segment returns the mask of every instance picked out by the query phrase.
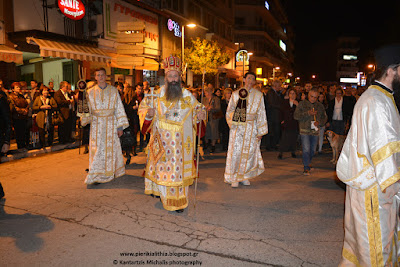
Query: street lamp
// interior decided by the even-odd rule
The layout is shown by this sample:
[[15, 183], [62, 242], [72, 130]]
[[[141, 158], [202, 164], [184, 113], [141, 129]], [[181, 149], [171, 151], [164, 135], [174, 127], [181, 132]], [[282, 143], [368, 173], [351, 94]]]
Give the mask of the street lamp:
[[242, 53], [243, 67], [243, 71], [242, 86], [244, 85], [245, 68], [245, 66], [246, 58], [249, 63], [249, 57], [254, 54], [251, 52], [246, 51], [248, 50], [241, 50], [243, 51]]
[[197, 26], [196, 24], [192, 23], [185, 25], [182, 26], [182, 61], [181, 59], [182, 63], [182, 74], [185, 76], [186, 73], [184, 63], [184, 42], [185, 34], [184, 36], [185, 32], [185, 26], [190, 27], [188, 28], [193, 28]]
[[273, 80], [275, 80], [275, 73], [279, 71], [280, 69], [279, 65], [278, 67], [274, 67], [273, 70]]
[[312, 79], [315, 79], [316, 77], [316, 75], [312, 75]]
[[373, 72], [374, 72], [376, 67], [375, 66], [374, 64], [370, 64], [366, 67], [369, 69]]

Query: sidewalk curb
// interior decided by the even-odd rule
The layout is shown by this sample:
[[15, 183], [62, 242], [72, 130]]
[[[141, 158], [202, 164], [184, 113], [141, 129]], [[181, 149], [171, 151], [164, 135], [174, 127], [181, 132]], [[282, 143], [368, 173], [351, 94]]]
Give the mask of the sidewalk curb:
[[79, 142], [73, 142], [75, 143], [64, 144], [60, 144], [49, 147], [47, 147], [44, 149], [37, 149], [29, 150], [25, 152], [21, 152], [13, 154], [9, 154], [0, 158], [0, 163], [10, 162], [11, 161], [21, 159], [23, 158], [34, 157], [41, 154], [50, 153], [63, 150], [66, 149], [71, 149], [78, 148], [79, 146]]

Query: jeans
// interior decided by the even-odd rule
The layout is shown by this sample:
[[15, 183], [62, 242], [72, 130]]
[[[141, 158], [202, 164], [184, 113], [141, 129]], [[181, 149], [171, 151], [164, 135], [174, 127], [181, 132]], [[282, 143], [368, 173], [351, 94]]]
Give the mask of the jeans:
[[316, 148], [319, 136], [317, 135], [299, 135], [301, 136], [302, 150], [302, 156], [303, 160], [304, 170], [310, 170], [310, 164]]

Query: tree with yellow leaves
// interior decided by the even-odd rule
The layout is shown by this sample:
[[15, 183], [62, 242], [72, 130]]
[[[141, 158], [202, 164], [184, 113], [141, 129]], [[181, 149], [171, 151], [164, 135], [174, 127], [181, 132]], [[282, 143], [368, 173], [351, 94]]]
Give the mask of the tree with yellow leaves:
[[229, 56], [220, 46], [217, 42], [213, 41], [209, 41], [204, 39], [197, 38], [191, 40], [192, 42], [191, 46], [185, 49], [185, 54], [184, 63], [196, 74], [202, 74], [202, 83], [204, 89], [205, 74], [216, 74], [218, 71], [218, 67], [227, 64], [229, 61]]

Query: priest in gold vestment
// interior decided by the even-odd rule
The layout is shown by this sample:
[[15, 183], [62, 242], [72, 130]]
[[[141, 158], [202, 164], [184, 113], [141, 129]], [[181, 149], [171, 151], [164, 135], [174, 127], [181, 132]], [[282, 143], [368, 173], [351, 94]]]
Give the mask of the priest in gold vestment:
[[351, 127], [343, 147], [337, 166], [337, 176], [346, 186], [345, 216], [344, 220], [345, 234], [341, 261], [339, 266], [398, 266], [400, 253], [399, 231], [400, 149], [400, 117], [392, 94], [400, 92], [400, 45], [382, 47], [375, 54], [377, 69], [375, 73], [376, 79], [368, 89], [359, 98], [354, 108]]
[[245, 87], [235, 91], [232, 95], [227, 108], [226, 117], [227, 122], [230, 128], [229, 141], [225, 172], [225, 182], [231, 184], [232, 187], [238, 187], [239, 182], [244, 185], [250, 185], [250, 180], [264, 172], [264, 165], [260, 149], [260, 143], [262, 136], [268, 133], [268, 128], [265, 108], [262, 93], [253, 87], [256, 83], [256, 75], [249, 71], [245, 76]]
[[153, 92], [145, 97], [139, 107], [139, 114], [141, 126], [141, 130], [143, 134], [150, 132], [151, 136], [148, 146], [147, 162], [145, 172], [145, 194], [156, 196], [161, 198], [162, 206], [167, 210], [181, 212], [188, 206], [188, 195], [189, 187], [197, 177], [195, 161], [196, 128], [200, 121], [205, 119], [205, 112], [202, 106], [188, 90], [182, 89], [180, 79], [180, 59], [176, 57], [170, 56], [164, 62], [164, 66], [166, 74], [166, 85], [161, 88], [158, 92]]
[[124, 129], [128, 127], [129, 125], [122, 102], [119, 95], [117, 88], [106, 83], [106, 73], [105, 69], [101, 68], [96, 71], [95, 77], [97, 81], [97, 85], [88, 90], [87, 95], [89, 107], [89, 116], [82, 118], [82, 127], [90, 123], [89, 156], [89, 171], [85, 181], [86, 184], [95, 184], [108, 182], [115, 178], [125, 174], [125, 167], [119, 138], [122, 134]]

